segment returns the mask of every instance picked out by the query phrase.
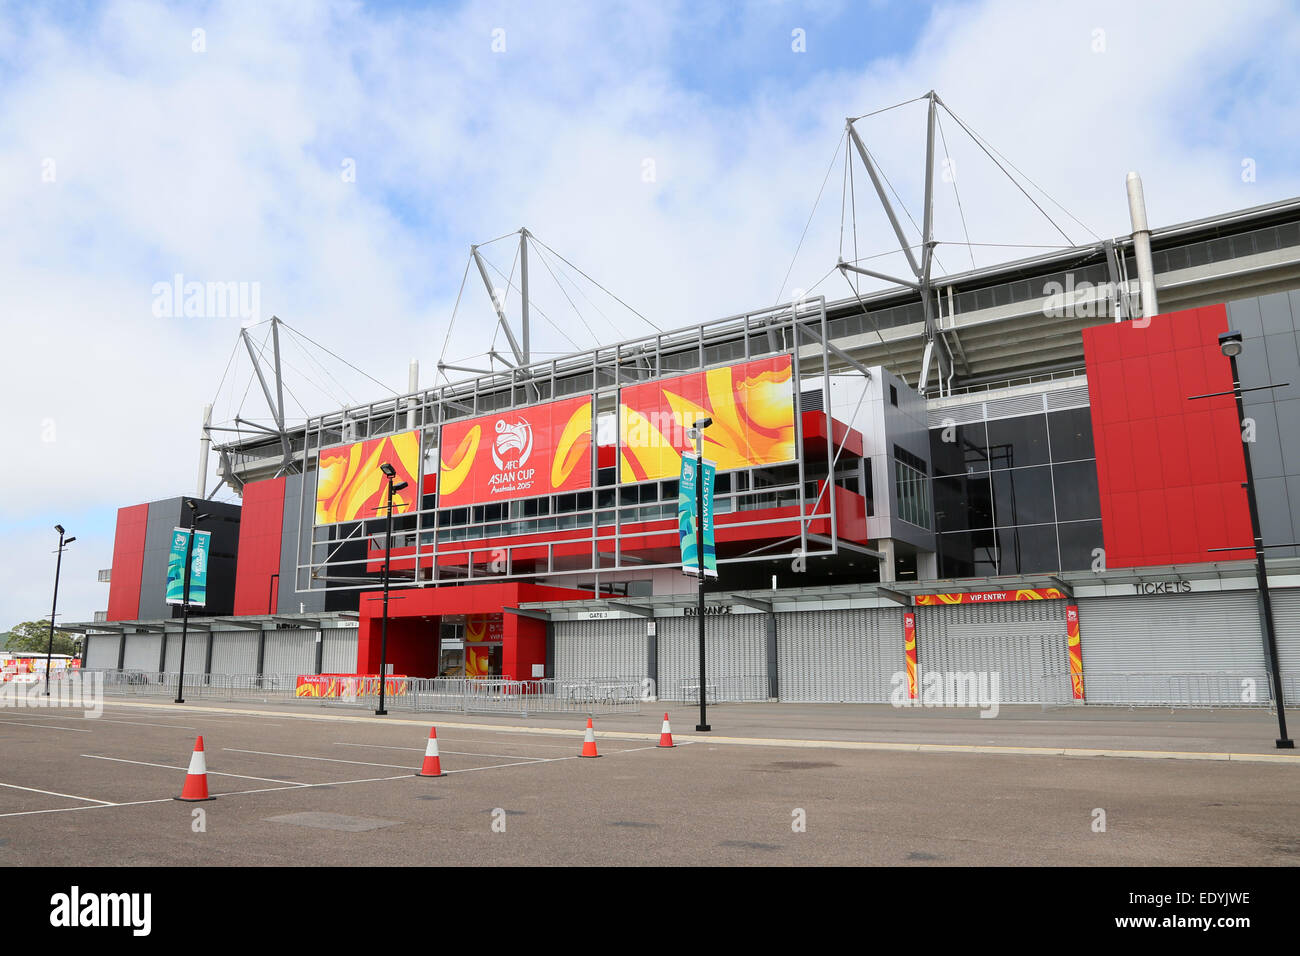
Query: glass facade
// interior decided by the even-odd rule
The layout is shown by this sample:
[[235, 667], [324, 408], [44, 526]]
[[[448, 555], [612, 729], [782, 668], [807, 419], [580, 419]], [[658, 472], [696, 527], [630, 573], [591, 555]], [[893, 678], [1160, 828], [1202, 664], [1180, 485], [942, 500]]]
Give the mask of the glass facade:
[[940, 577], [964, 577], [1090, 569], [1094, 550], [1103, 547], [1099, 499], [1089, 408], [1079, 408], [931, 429], [931, 454], [934, 465], [934, 516]]

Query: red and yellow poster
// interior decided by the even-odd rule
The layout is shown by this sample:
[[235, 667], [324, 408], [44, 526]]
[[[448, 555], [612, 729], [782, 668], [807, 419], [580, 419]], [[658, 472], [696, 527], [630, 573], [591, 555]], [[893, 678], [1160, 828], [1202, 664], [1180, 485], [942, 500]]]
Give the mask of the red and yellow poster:
[[698, 418], [711, 417], [713, 424], [704, 431], [703, 449], [705, 458], [716, 462], [718, 471], [793, 461], [796, 457], [791, 355], [783, 355], [621, 388], [619, 410], [620, 482], [678, 478], [682, 452], [695, 448], [686, 431]]
[[917, 698], [918, 687], [917, 680], [916, 613], [909, 611], [904, 613], [904, 627], [906, 664], [908, 684], [908, 698], [913, 700]]
[[316, 493], [316, 524], [320, 525], [384, 517], [387, 480], [380, 468], [383, 463], [390, 463], [396, 471], [395, 483], [407, 482], [408, 488], [394, 493], [393, 514], [398, 515], [412, 510], [418, 501], [421, 452], [420, 431], [409, 432], [320, 450]]
[[[299, 675], [296, 684], [295, 696], [299, 698], [346, 698], [362, 696], [377, 696], [379, 692], [379, 675], [343, 674], [321, 674], [317, 675]], [[405, 675], [390, 675], [385, 681], [385, 696], [400, 696], [406, 694], [408, 684]]]
[[438, 484], [439, 506], [446, 507], [538, 496], [591, 488], [592, 400], [588, 395], [483, 417], [450, 423], [442, 426], [440, 444], [441, 461]]
[[1066, 613], [1068, 654], [1073, 696], [1075, 700], [1085, 700], [1081, 646], [1081, 635], [1078, 606], [1072, 604], [1067, 606]]
[[491, 645], [503, 643], [504, 633], [504, 615], [499, 613], [467, 614], [464, 636], [465, 648], [465, 671], [467, 677], [478, 678], [490, 676], [490, 663]]
[[1039, 588], [1002, 591], [926, 594], [915, 595], [915, 605], [920, 606], [929, 606], [986, 603], [1032, 600], [1063, 599], [1065, 596], [1058, 588]]

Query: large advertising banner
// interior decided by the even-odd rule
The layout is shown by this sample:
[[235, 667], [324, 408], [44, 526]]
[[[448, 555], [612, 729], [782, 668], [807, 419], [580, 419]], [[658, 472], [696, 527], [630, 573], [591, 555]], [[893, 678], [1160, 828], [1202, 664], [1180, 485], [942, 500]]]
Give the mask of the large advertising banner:
[[681, 469], [679, 477], [678, 526], [683, 573], [698, 574], [700, 569], [699, 542], [696, 532], [698, 522], [696, 518], [698, 489], [696, 484], [697, 480], [703, 481], [703, 538], [704, 573], [706, 577], [717, 577], [717, 565], [714, 530], [713, 488], [716, 468], [713, 463], [706, 460], [700, 463], [694, 457], [684, 456], [681, 460]]
[[420, 495], [419, 474], [421, 447], [420, 431], [409, 432], [322, 449], [319, 455], [315, 516], [316, 524], [321, 525], [385, 517], [387, 480], [380, 467], [384, 463], [390, 463], [396, 472], [394, 483], [407, 482], [407, 488], [393, 494], [393, 515], [403, 514], [416, 508]]
[[621, 388], [619, 410], [620, 482], [670, 479], [678, 476], [682, 455], [694, 450], [686, 431], [699, 418], [710, 417], [713, 424], [704, 431], [704, 453], [720, 471], [796, 460], [792, 356], [784, 355]]
[[[170, 605], [182, 605], [184, 601], [184, 567], [190, 532], [184, 528], [175, 528], [171, 541], [166, 581], [166, 603]], [[206, 582], [211, 532], [196, 530], [192, 554], [189, 587], [189, 605], [203, 607], [206, 602]]]
[[438, 493], [439, 507], [461, 506], [586, 489], [591, 487], [592, 401], [589, 396], [584, 396], [442, 425]]

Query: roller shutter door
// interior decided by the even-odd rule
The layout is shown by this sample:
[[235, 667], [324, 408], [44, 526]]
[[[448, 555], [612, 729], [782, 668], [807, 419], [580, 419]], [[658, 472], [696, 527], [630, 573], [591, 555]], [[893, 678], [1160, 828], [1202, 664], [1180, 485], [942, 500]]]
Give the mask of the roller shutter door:
[[[988, 675], [986, 686], [991, 694], [995, 674], [998, 686], [998, 704], [1034, 703], [1060, 697], [1055, 685], [1068, 678], [1068, 657], [1064, 601], [1059, 600], [1027, 601], [916, 607], [919, 692], [925, 697], [927, 675], [935, 671], [942, 675], [965, 674]], [[952, 686], [943, 681], [945, 704], [957, 702], [948, 699]], [[1046, 687], [1046, 681], [1053, 681], [1053, 688]]]
[[124, 669], [143, 671], [147, 673], [157, 673], [159, 668], [162, 634], [130, 634], [125, 636], [126, 645], [124, 660]]
[[[1269, 589], [1274, 613], [1275, 635], [1282, 672], [1294, 682], [1300, 683], [1300, 589], [1291, 589], [1281, 590]], [[1288, 704], [1292, 700], [1289, 693]]]
[[119, 635], [87, 635], [83, 659], [83, 665], [86, 669], [105, 670], [117, 670], [119, 648], [121, 639]]
[[330, 628], [322, 630], [323, 643], [322, 670], [326, 673], [340, 673], [349, 674], [357, 672], [358, 628]]
[[1265, 659], [1258, 617], [1257, 595], [1255, 590], [1080, 599], [1079, 608], [1086, 699], [1094, 703], [1201, 705], [1241, 703], [1242, 679], [1255, 679], [1260, 700], [1267, 700]]
[[634, 679], [639, 681], [647, 676], [648, 644], [646, 618], [578, 621], [559, 621], [554, 624], [554, 656], [555, 676], [557, 680], [610, 679]]
[[[191, 631], [185, 638], [185, 661], [184, 668], [186, 684], [190, 684], [193, 677], [202, 678], [205, 673], [208, 637], [206, 633]], [[168, 673], [175, 673], [180, 670], [181, 638], [180, 634], [168, 634], [167, 638], [168, 642], [165, 668]]]
[[317, 631], [301, 629], [284, 629], [286, 630], [267, 631], [265, 637], [265, 657], [263, 671], [265, 675], [284, 675], [291, 676], [315, 673], [315, 656]]
[[256, 675], [259, 638], [259, 631], [245, 629], [233, 632], [217, 632], [212, 635], [213, 646], [211, 670], [212, 674], [229, 675]]
[[889, 702], [894, 673], [906, 673], [902, 610], [858, 610], [806, 611], [777, 614], [778, 677], [781, 700], [792, 702]]
[[[762, 613], [711, 616], [706, 619], [706, 681], [716, 687], [714, 699], [721, 701], [764, 701], [768, 699], [768, 685], [766, 643], [766, 615]], [[698, 638], [698, 618], [685, 616], [660, 618], [658, 632], [659, 696], [666, 699], [683, 699], [682, 684], [695, 688], [699, 679]], [[692, 700], [696, 699], [694, 689], [688, 691]]]

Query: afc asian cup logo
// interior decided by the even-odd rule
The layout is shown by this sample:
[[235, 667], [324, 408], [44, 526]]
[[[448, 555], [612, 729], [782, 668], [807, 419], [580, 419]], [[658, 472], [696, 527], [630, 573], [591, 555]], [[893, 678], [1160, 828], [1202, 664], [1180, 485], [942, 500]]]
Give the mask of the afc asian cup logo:
[[531, 425], [527, 420], [521, 419], [515, 424], [509, 424], [503, 419], [497, 421], [495, 425], [496, 437], [489, 449], [497, 469], [503, 470], [507, 469], [507, 462], [511, 463], [509, 467], [516, 468], [523, 466], [528, 460], [533, 449], [533, 433]]

